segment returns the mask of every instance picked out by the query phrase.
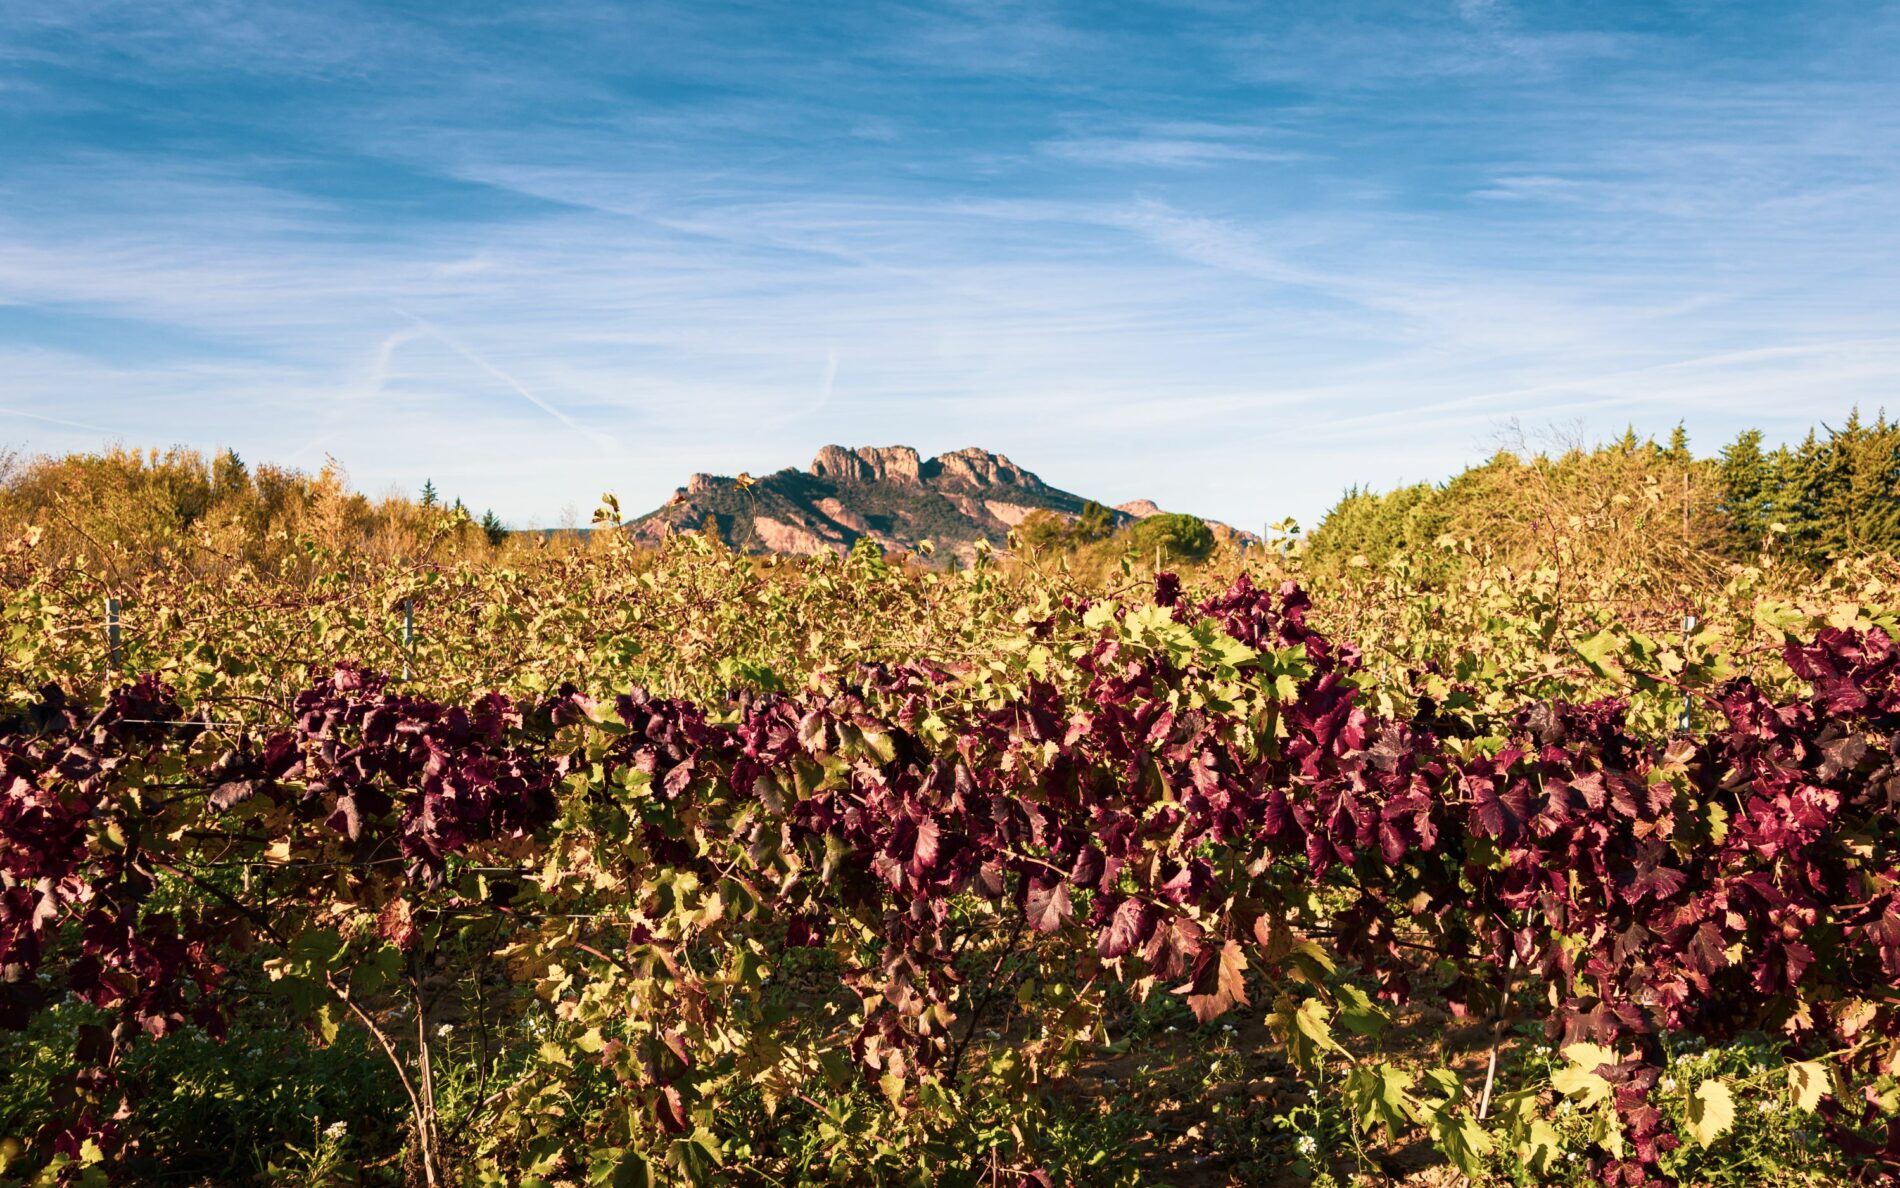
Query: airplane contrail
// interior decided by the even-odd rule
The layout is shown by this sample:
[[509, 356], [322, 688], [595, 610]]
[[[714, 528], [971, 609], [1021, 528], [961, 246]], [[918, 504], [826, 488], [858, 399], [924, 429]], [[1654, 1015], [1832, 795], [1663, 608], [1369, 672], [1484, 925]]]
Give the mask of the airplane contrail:
[[80, 429], [110, 435], [116, 431], [88, 423], [59, 418], [8, 407], [0, 406], [0, 413], [60, 426]]
[[[589, 437], [598, 444], [611, 449], [619, 449], [619, 443], [608, 434], [582, 424], [562, 410], [534, 393], [512, 376], [477, 353], [438, 326], [425, 319], [402, 310], [396, 311], [412, 319], [424, 333], [436, 339], [467, 360], [509, 387], [524, 399], [568, 428]], [[391, 351], [396, 344], [391, 341], [385, 344]]]

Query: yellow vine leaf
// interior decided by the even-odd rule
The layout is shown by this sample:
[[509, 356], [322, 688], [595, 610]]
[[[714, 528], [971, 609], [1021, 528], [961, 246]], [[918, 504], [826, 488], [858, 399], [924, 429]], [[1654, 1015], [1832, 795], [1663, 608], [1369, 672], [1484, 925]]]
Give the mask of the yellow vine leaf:
[[1689, 1108], [1688, 1127], [1691, 1137], [1705, 1149], [1734, 1124], [1735, 1110], [1732, 1094], [1725, 1082], [1712, 1078], [1700, 1083], [1691, 1099]]
[[1825, 1064], [1817, 1061], [1792, 1063], [1788, 1070], [1788, 1085], [1791, 1101], [1797, 1108], [1810, 1113], [1817, 1109], [1820, 1099], [1832, 1092], [1831, 1076]]
[[1551, 1078], [1552, 1086], [1559, 1092], [1578, 1101], [1586, 1109], [1607, 1101], [1613, 1092], [1609, 1082], [1595, 1072], [1600, 1066], [1619, 1062], [1612, 1050], [1593, 1043], [1579, 1042], [1563, 1048], [1563, 1054], [1570, 1063], [1567, 1067], [1553, 1071]]

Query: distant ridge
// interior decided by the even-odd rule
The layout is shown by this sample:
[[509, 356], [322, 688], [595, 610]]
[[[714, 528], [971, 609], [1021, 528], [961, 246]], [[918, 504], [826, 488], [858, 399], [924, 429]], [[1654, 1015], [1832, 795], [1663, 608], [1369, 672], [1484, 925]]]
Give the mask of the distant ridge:
[[[629, 529], [650, 543], [673, 531], [692, 531], [710, 525], [729, 546], [744, 551], [804, 555], [847, 552], [858, 540], [869, 538], [887, 549], [914, 551], [926, 540], [942, 555], [970, 554], [979, 540], [998, 545], [1031, 513], [1042, 509], [1066, 518], [1079, 517], [1088, 499], [1051, 486], [1002, 455], [972, 446], [925, 459], [911, 446], [857, 447], [826, 445], [804, 470], [790, 467], [762, 477], [693, 474], [666, 505], [634, 520]], [[1138, 500], [1109, 511], [1117, 528], [1162, 511], [1152, 501]]]
[[[828, 444], [804, 470], [789, 467], [742, 485], [739, 477], [694, 474], [665, 506], [633, 521], [632, 530], [643, 539], [656, 540], [671, 530], [695, 530], [711, 522], [729, 546], [748, 551], [805, 555], [846, 552], [858, 539], [868, 538], [889, 549], [913, 551], [926, 539], [945, 552], [968, 552], [981, 540], [1001, 545], [1009, 530], [1034, 511], [1046, 510], [1065, 517], [1077, 517], [1087, 501], [1083, 497], [1052, 487], [1000, 454], [973, 447], [923, 459], [915, 448], [903, 445], [851, 448]], [[1117, 527], [1134, 519], [1125, 513], [1113, 513]]]

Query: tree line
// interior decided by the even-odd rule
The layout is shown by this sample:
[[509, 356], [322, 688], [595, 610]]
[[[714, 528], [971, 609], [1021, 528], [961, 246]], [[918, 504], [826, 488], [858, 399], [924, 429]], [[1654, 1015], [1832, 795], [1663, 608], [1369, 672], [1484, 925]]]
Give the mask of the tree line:
[[210, 455], [190, 448], [140, 449], [113, 445], [96, 453], [33, 457], [0, 449], [0, 531], [10, 536], [34, 528], [60, 553], [135, 566], [171, 555], [275, 565], [313, 545], [385, 559], [480, 552], [501, 546], [511, 533], [491, 510], [476, 517], [460, 498], [445, 499], [426, 478], [417, 498], [396, 490], [375, 498], [352, 489], [343, 468], [331, 458], [315, 473], [269, 463], [251, 465], [230, 448]]
[[1308, 540], [1315, 564], [1382, 564], [1397, 554], [1418, 553], [1445, 539], [1478, 540], [1504, 556], [1542, 554], [1553, 535], [1595, 540], [1595, 547], [1671, 553], [1688, 569], [1754, 562], [1765, 554], [1817, 568], [1870, 553], [1900, 553], [1900, 423], [1880, 414], [1870, 421], [1856, 411], [1838, 426], [1820, 425], [1797, 443], [1768, 449], [1758, 428], [1744, 431], [1712, 457], [1695, 457], [1680, 426], [1662, 444], [1630, 431], [1610, 442], [1546, 452], [1504, 450], [1442, 483], [1421, 483], [1381, 492], [1355, 486], [1324, 516]]

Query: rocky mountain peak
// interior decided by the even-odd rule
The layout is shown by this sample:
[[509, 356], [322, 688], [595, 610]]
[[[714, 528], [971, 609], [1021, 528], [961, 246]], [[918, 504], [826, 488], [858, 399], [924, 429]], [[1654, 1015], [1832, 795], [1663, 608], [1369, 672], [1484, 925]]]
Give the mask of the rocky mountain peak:
[[918, 451], [909, 446], [861, 447], [855, 449], [828, 444], [819, 451], [810, 467], [811, 475], [843, 483], [861, 483], [880, 482], [916, 484], [922, 481], [922, 463]]
[[950, 485], [959, 485], [981, 490], [998, 484], [1023, 485], [1040, 482], [1033, 475], [1017, 466], [1006, 457], [975, 447], [971, 447], [944, 453], [927, 464], [926, 472]]
[[[933, 556], [970, 556], [978, 541], [1004, 542], [1010, 531], [1038, 512], [1072, 520], [1085, 513], [1088, 501], [1078, 495], [1052, 487], [1005, 456], [975, 447], [954, 450], [926, 460], [910, 445], [849, 448], [833, 444], [821, 448], [806, 470], [791, 468], [761, 475], [742, 487], [731, 477], [695, 473], [667, 504], [639, 518], [631, 527], [641, 539], [656, 541], [675, 531], [711, 528], [734, 549], [794, 554], [843, 553], [864, 538], [885, 547], [912, 550], [930, 540]], [[1116, 527], [1160, 510], [1144, 499], [1110, 513]]]
[[975, 447], [954, 450], [924, 461], [914, 448], [902, 445], [852, 448], [829, 444], [820, 450], [809, 467], [809, 474], [835, 483], [854, 484], [872, 483], [921, 484], [944, 490], [983, 491], [996, 486], [1040, 486], [1040, 480], [1002, 455]]

